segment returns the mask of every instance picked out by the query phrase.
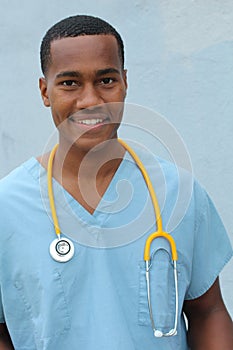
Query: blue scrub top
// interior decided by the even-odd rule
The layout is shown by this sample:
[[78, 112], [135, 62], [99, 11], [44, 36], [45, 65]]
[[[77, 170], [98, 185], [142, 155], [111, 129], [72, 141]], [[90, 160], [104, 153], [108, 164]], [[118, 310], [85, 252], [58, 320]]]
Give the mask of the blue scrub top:
[[[232, 249], [220, 218], [206, 192], [184, 171], [176, 168], [173, 164], [156, 158], [152, 160], [142, 152], [140, 156], [149, 173], [159, 200], [165, 230], [171, 228], [170, 232], [176, 241], [178, 254], [179, 311], [178, 334], [172, 337], [157, 338], [153, 336], [148, 308], [143, 252], [146, 238], [156, 229], [153, 209], [144, 180], [139, 170], [127, 153], [93, 215], [88, 212], [54, 180], [53, 184], [57, 211], [62, 233], [74, 242], [75, 254], [72, 260], [66, 263], [60, 263], [53, 260], [49, 253], [49, 246], [55, 235], [49, 207], [47, 192], [46, 172], [33, 157], [0, 182], [1, 219], [0, 252], [0, 322], [6, 322], [16, 350], [54, 350], [75, 349], [148, 350], [157, 349], [161, 350], [188, 349], [186, 339], [186, 329], [182, 311], [183, 302], [200, 296], [208, 290], [232, 255]], [[151, 273], [151, 296], [155, 327], [166, 333], [173, 327], [175, 312], [175, 296], [172, 265], [169, 245], [162, 237], [153, 242], [151, 249], [152, 262]], [[187, 187], [187, 196], [180, 196], [181, 191]]]

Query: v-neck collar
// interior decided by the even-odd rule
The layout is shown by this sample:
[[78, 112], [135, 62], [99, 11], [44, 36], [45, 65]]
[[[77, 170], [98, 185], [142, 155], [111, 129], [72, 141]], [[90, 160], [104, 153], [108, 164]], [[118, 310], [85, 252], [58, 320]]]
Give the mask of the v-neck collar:
[[[126, 179], [130, 176], [130, 172], [128, 168], [129, 160], [132, 164], [132, 159], [128, 152], [125, 152], [124, 156], [118, 168], [110, 182], [104, 194], [98, 204], [94, 212], [91, 214], [66, 190], [62, 186], [57, 180], [53, 178], [53, 189], [56, 206], [61, 208], [67, 212], [73, 211], [80, 222], [84, 225], [89, 225], [97, 227], [101, 227], [113, 210], [118, 197], [117, 190], [117, 186], [119, 181]], [[39, 180], [42, 199], [47, 210], [50, 211], [47, 190], [47, 171], [39, 162], [36, 158], [32, 157], [24, 165], [31, 174], [35, 180]]]
[[71, 208], [81, 220], [89, 223], [93, 223], [94, 225], [101, 226], [105, 220], [105, 219], [109, 214], [109, 210], [114, 204], [114, 200], [116, 200], [117, 194], [117, 186], [118, 182], [122, 179], [122, 176], [127, 176], [127, 169], [126, 171], [129, 156], [127, 152], [126, 152], [121, 162], [109, 184], [93, 213], [91, 214], [68, 192], [58, 183], [59, 186], [62, 187], [64, 195], [67, 201]]

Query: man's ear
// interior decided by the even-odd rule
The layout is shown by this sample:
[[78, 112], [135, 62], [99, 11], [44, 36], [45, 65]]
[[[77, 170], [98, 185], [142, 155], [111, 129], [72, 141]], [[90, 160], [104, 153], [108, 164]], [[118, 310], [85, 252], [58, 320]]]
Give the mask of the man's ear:
[[41, 94], [41, 95], [43, 102], [46, 107], [50, 107], [50, 103], [47, 92], [47, 82], [45, 78], [43, 77], [42, 76], [39, 80], [39, 86]]

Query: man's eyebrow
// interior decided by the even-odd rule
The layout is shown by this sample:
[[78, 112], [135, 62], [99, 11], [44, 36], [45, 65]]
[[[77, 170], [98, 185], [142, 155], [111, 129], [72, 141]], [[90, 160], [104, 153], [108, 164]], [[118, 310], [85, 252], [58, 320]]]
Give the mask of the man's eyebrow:
[[[75, 78], [79, 78], [83, 76], [81, 72], [77, 71], [64, 71], [62, 72], [61, 72], [56, 75], [56, 79], [63, 78], [71, 77]], [[104, 68], [106, 69], [101, 69], [96, 71], [96, 76], [99, 77], [103, 75], [110, 74], [120, 74], [120, 71], [118, 69], [114, 68]]]
[[80, 72], [76, 71], [65, 71], [58, 73], [56, 76], [57, 79], [60, 78], [72, 77], [77, 78], [81, 77], [82, 75]]
[[114, 68], [105, 68], [107, 69], [103, 69], [97, 70], [96, 75], [98, 77], [106, 74], [113, 73], [120, 74], [120, 71], [118, 69]]

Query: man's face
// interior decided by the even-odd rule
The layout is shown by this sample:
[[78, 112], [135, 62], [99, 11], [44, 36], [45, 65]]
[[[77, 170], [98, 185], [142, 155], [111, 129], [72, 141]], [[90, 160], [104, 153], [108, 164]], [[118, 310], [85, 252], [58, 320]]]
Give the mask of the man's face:
[[55, 125], [59, 128], [60, 143], [64, 141], [67, 145], [74, 143], [79, 147], [87, 150], [106, 140], [117, 137], [117, 129], [121, 120], [123, 109], [123, 103], [125, 98], [127, 86], [126, 75], [126, 71], [122, 70], [122, 65], [119, 55], [117, 42], [114, 36], [110, 35], [88, 35], [71, 38], [64, 38], [51, 42], [51, 62], [47, 71], [46, 78], [40, 78], [40, 89], [45, 106], [50, 107]]

